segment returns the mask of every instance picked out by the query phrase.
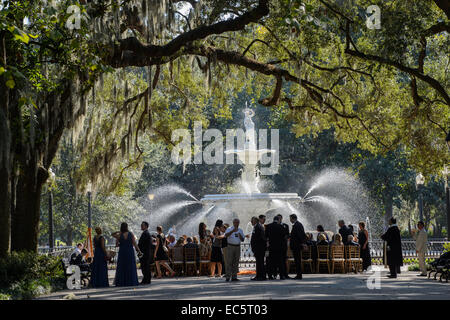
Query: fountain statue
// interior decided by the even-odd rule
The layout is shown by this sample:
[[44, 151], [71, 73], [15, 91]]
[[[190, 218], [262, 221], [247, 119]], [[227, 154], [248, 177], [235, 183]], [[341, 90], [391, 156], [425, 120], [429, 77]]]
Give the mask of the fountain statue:
[[258, 169], [258, 165], [263, 155], [268, 154], [274, 154], [277, 150], [263, 149], [257, 149], [256, 140], [256, 132], [255, 125], [252, 119], [256, 113], [248, 107], [246, 102], [246, 107], [243, 111], [244, 115], [245, 139], [244, 148], [237, 150], [226, 150], [224, 154], [236, 154], [243, 165], [241, 177], [241, 184], [245, 193], [221, 194], [214, 194], [206, 195], [200, 200], [207, 208], [222, 202], [224, 210], [230, 210], [243, 221], [249, 221], [252, 215], [258, 215], [264, 213], [269, 210], [278, 208], [284, 205], [278, 200], [293, 202], [300, 202], [301, 199], [297, 193], [261, 193], [258, 187], [260, 174]]

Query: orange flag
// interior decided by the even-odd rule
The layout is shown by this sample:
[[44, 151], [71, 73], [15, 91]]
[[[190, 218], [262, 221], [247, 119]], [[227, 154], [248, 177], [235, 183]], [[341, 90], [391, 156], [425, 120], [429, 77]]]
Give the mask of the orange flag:
[[88, 228], [87, 237], [86, 242], [84, 247], [85, 247], [88, 252], [87, 256], [89, 257], [93, 257], [93, 252], [92, 235], [92, 228]]

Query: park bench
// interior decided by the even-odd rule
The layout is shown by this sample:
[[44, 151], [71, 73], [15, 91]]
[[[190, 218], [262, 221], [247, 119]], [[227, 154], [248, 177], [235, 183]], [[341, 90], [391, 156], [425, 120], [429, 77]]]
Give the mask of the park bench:
[[450, 259], [447, 259], [441, 270], [441, 275], [439, 280], [441, 283], [444, 278], [448, 284], [448, 282], [450, 273]]
[[[91, 276], [91, 272], [89, 271], [80, 271], [80, 284], [83, 288], [87, 288], [89, 285]], [[70, 265], [66, 260], [66, 259], [62, 258], [61, 261], [62, 267], [64, 272], [64, 276], [66, 280], [67, 281], [69, 277], [73, 275], [73, 273], [67, 270]]]

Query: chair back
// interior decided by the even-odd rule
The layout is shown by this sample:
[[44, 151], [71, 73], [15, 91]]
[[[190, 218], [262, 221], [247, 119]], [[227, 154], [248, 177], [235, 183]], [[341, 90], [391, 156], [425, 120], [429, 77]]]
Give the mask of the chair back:
[[289, 247], [288, 246], [287, 254], [287, 258], [293, 258], [293, 253], [291, 248]]
[[308, 245], [308, 246], [299, 252], [301, 252], [301, 256], [302, 260], [308, 260], [312, 258], [312, 246]]
[[195, 262], [196, 260], [196, 248], [184, 248], [185, 260], [187, 262]]
[[172, 261], [175, 262], [184, 262], [184, 248], [182, 247], [173, 247], [172, 250]]
[[345, 258], [344, 251], [344, 246], [342, 245], [332, 245], [331, 248], [331, 258], [334, 259], [343, 259]]
[[360, 257], [360, 250], [359, 246], [348, 246], [347, 249], [347, 259], [359, 259]]
[[317, 245], [317, 258], [320, 259], [329, 259], [329, 246], [327, 245]]

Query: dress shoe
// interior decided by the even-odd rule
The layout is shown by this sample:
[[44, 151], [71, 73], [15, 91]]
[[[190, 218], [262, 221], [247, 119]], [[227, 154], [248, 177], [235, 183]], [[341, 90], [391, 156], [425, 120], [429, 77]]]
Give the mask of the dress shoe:
[[419, 274], [416, 276], [421, 277], [425, 277], [428, 275], [426, 274]]
[[292, 279], [298, 280], [302, 280], [302, 276], [297, 276], [293, 278]]
[[285, 280], [286, 278], [284, 276], [280, 276], [280, 280]]
[[230, 278], [226, 278], [226, 282], [229, 282], [230, 280]]
[[255, 277], [251, 278], [250, 280], [256, 281], [259, 280]]
[[286, 274], [285, 279], [291, 279], [293, 278], [288, 275], [287, 276]]
[[389, 278], [397, 278], [397, 276], [391, 275], [386, 276]]
[[269, 275], [268, 280], [274, 280], [274, 279], [271, 275], [270, 277]]
[[234, 279], [231, 279], [231, 281], [240, 281], [240, 280], [236, 278], [232, 278]]

